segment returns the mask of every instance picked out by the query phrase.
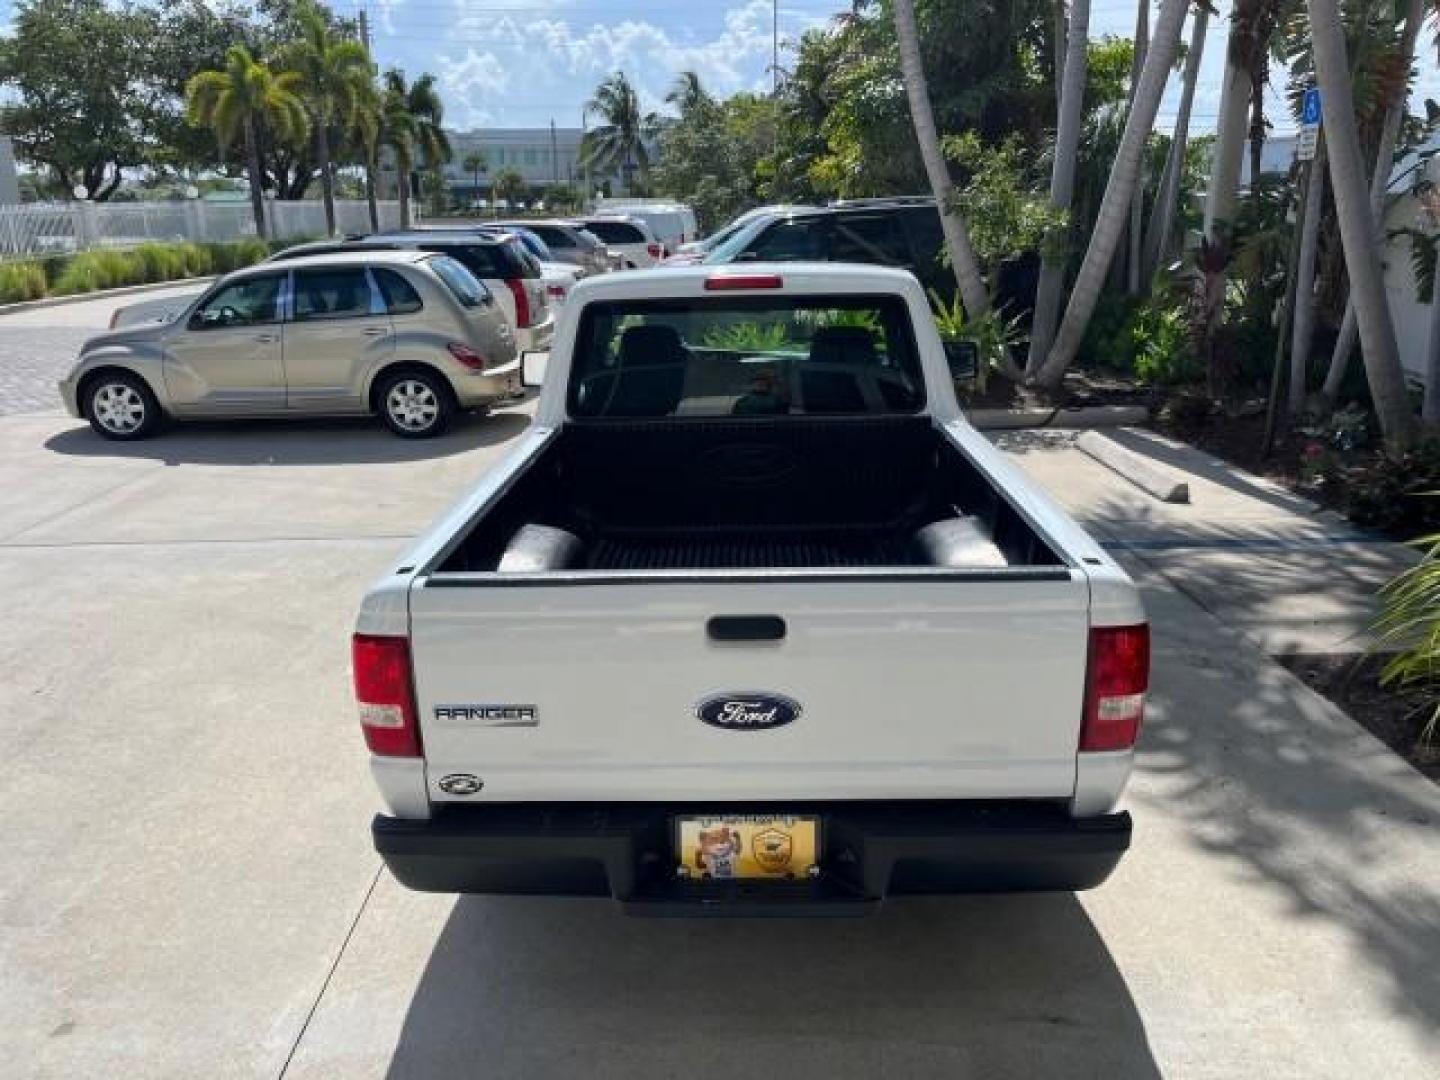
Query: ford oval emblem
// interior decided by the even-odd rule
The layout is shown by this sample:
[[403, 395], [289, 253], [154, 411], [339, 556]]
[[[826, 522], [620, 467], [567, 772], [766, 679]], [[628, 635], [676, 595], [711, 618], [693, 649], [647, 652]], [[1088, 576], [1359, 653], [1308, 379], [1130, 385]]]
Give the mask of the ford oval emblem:
[[696, 714], [701, 721], [711, 726], [726, 730], [764, 730], [785, 726], [801, 716], [801, 707], [796, 701], [780, 695], [758, 692], [733, 692], [714, 695], [703, 700], [697, 705]]

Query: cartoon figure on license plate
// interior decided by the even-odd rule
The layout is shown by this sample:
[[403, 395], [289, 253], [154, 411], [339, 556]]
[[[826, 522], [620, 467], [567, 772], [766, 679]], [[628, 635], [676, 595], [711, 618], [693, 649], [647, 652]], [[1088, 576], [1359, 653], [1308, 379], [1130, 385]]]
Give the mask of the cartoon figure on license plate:
[[737, 874], [737, 865], [744, 849], [739, 832], [726, 826], [702, 830], [698, 833], [695, 855], [696, 868], [703, 874], [716, 878], [734, 878]]

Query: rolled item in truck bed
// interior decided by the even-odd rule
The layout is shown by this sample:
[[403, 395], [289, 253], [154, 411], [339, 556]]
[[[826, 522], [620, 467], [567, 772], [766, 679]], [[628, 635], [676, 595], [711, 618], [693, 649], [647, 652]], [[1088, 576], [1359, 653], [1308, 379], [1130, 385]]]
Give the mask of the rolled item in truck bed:
[[575, 566], [579, 562], [583, 544], [579, 537], [569, 531], [545, 525], [527, 524], [515, 531], [496, 569], [503, 573], [517, 573], [561, 570]]
[[982, 567], [987, 568], [1002, 568], [1009, 565], [1008, 560], [974, 517], [960, 517], [938, 521], [919, 529], [915, 535], [915, 543], [926, 563], [936, 566], [952, 568]]

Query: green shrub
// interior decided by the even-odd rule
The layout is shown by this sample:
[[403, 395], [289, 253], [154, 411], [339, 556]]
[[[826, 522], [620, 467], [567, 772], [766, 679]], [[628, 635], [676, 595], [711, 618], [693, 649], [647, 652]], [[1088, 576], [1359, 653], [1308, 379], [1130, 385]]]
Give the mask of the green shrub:
[[1440, 440], [1431, 440], [1398, 457], [1379, 455], [1367, 465], [1335, 470], [1325, 479], [1341, 487], [1348, 516], [1358, 524], [1383, 530], [1393, 535], [1407, 538], [1440, 532], [1440, 471]]
[[33, 261], [0, 264], [0, 302], [9, 303], [41, 298], [47, 294], [47, 283], [43, 266]]
[[1184, 313], [1179, 307], [1147, 303], [1136, 310], [1130, 323], [1130, 340], [1135, 374], [1142, 381], [1158, 385], [1171, 386], [1198, 381], [1204, 373], [1191, 347], [1188, 327]]
[[[1375, 624], [1377, 636], [1375, 651], [1397, 650], [1386, 661], [1381, 671], [1381, 684], [1398, 691], [1421, 691], [1428, 718], [1421, 732], [1420, 743], [1426, 746], [1434, 739], [1440, 719], [1440, 535], [1430, 535], [1416, 542], [1425, 554], [1421, 562], [1401, 573], [1381, 589], [1382, 611]], [[1429, 498], [1440, 498], [1440, 493], [1431, 492]]]
[[184, 264], [173, 245], [147, 244], [134, 250], [133, 254], [142, 263], [142, 274], [144, 282], [159, 282], [172, 280], [184, 276]]
[[176, 246], [177, 253], [181, 261], [184, 276], [190, 277], [207, 275], [213, 272], [213, 263], [211, 253], [205, 248], [197, 244], [186, 242]]

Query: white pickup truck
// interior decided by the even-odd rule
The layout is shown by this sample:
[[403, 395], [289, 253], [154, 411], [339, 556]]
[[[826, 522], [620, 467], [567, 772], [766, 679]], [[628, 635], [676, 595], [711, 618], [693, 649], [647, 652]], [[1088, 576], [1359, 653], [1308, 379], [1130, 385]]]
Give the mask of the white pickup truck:
[[405, 553], [365, 596], [352, 649], [357, 697], [374, 773], [390, 813], [374, 818], [373, 842], [399, 881], [424, 891], [611, 896], [637, 912], [866, 912], [890, 894], [1088, 888], [1105, 880], [1130, 843], [1130, 815], [1115, 809], [1130, 771], [1148, 682], [1149, 631], [1135, 586], [1105, 552], [964, 420], [924, 293], [909, 273], [865, 266], [789, 263], [686, 267], [587, 279], [576, 288], [558, 328], [534, 424], [467, 497]]

